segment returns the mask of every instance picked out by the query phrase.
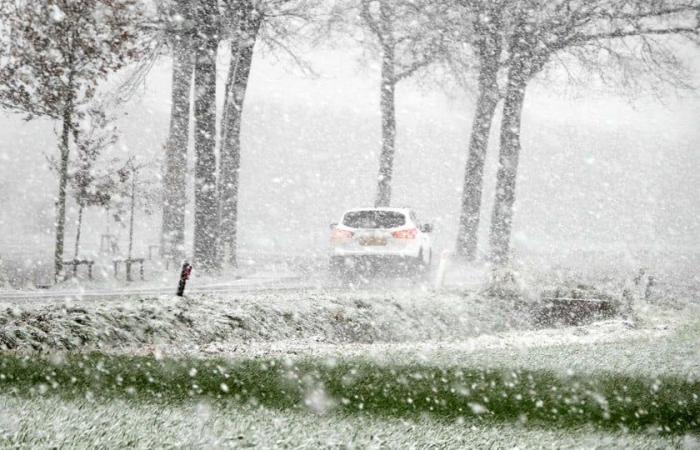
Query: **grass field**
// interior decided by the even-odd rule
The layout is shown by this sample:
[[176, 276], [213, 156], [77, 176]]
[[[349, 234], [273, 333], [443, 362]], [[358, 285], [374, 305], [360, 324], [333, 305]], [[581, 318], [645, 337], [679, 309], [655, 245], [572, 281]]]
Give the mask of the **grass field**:
[[[215, 299], [201, 303], [80, 306], [76, 309], [40, 306], [9, 309], [1, 315], [7, 337], [14, 339], [15, 348], [0, 354], [0, 448], [173, 447], [200, 448], [582, 448], [698, 448], [700, 442], [700, 327], [694, 307], [653, 309], [634, 319], [619, 318], [567, 328], [532, 328], [522, 318], [514, 327], [502, 322], [512, 309], [495, 310], [484, 300], [470, 298], [450, 315], [448, 305], [456, 296], [437, 303], [432, 297], [406, 302], [349, 296], [330, 303], [311, 296], [300, 304], [281, 302], [259, 308], [246, 300], [231, 307]], [[439, 312], [425, 328], [408, 328], [423, 324], [437, 305]], [[126, 334], [137, 327], [150, 326], [148, 333]], [[61, 343], [63, 338], [73, 343], [69, 351]]]
[[228, 402], [190, 401], [175, 405], [149, 401], [69, 399], [47, 396], [28, 398], [0, 395], [0, 448], [141, 448], [194, 448], [357, 449], [528, 448], [630, 448], [636, 449], [697, 448], [700, 442], [694, 435], [660, 435], [652, 433], [630, 433], [622, 431], [602, 431], [587, 426], [564, 429], [524, 426], [518, 423], [489, 423], [437, 420], [426, 417], [406, 419], [365, 414], [350, 414], [332, 413], [321, 415], [299, 410], [280, 410]]
[[475, 423], [504, 422], [550, 427], [571, 428], [587, 425], [604, 430], [646, 431], [677, 434], [700, 432], [700, 382], [671, 377], [648, 379], [612, 374], [577, 376], [544, 371], [474, 369], [466, 367], [433, 367], [424, 365], [382, 366], [363, 361], [304, 361], [254, 360], [231, 362], [216, 359], [160, 360], [150, 357], [122, 357], [93, 354], [68, 357], [59, 361], [6, 356], [0, 358], [0, 388], [3, 393], [23, 397], [54, 395], [68, 399], [84, 398], [119, 399], [177, 404], [194, 400], [258, 405], [280, 410], [309, 410], [316, 413], [368, 414], [386, 417], [416, 418], [425, 415], [441, 420], [464, 420]]

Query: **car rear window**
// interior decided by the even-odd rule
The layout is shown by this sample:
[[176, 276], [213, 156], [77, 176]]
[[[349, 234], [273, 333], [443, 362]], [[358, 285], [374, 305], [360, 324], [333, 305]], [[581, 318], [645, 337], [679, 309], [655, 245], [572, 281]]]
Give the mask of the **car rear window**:
[[404, 225], [406, 221], [404, 214], [399, 212], [391, 211], [370, 210], [366, 211], [355, 211], [346, 213], [343, 219], [343, 225], [353, 228], [370, 228], [374, 229], [381, 228], [394, 228]]

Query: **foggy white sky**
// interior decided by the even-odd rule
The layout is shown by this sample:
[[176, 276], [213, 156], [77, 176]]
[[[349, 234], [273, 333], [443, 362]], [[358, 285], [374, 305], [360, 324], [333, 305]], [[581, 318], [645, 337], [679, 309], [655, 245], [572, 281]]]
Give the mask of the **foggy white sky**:
[[[700, 99], [696, 93], [664, 99], [664, 105], [650, 97], [631, 103], [614, 95], [536, 86], [528, 90], [524, 114], [523, 147], [517, 190], [514, 242], [517, 252], [569, 250], [573, 248], [603, 248], [668, 246], [697, 249], [700, 245], [700, 151]], [[380, 142], [377, 67], [361, 66], [352, 51], [336, 50], [314, 53], [312, 63], [320, 77], [311, 79], [268, 55], [254, 60], [244, 117], [240, 217], [241, 244], [244, 249], [289, 252], [325, 250], [328, 226], [345, 208], [369, 205], [373, 200]], [[431, 93], [409, 82], [400, 86], [397, 93], [398, 132], [393, 204], [414, 206], [420, 217], [435, 224], [437, 248], [452, 248], [458, 216], [461, 186], [474, 101], [456, 91], [449, 96], [437, 89]], [[0, 251], [20, 247], [25, 251], [50, 251], [53, 228], [53, 200], [57, 182], [47, 167], [44, 154], [57, 155], [54, 125], [42, 119], [24, 123], [20, 116], [0, 112], [0, 224], [3, 228]], [[167, 133], [170, 107], [170, 65], [165, 57], [147, 78], [145, 88], [124, 109], [127, 114], [119, 121], [121, 140], [114, 151], [122, 155], [135, 154], [146, 160], [160, 157]], [[482, 220], [481, 251], [486, 251], [486, 232], [491, 211], [498, 145], [496, 123], [489, 150]], [[106, 221], [92, 209], [84, 235], [87, 247], [96, 245]], [[141, 246], [157, 242], [160, 215], [145, 219], [151, 231], [141, 234]], [[69, 224], [68, 250], [74, 234]], [[221, 83], [225, 75], [223, 63], [219, 75]]]

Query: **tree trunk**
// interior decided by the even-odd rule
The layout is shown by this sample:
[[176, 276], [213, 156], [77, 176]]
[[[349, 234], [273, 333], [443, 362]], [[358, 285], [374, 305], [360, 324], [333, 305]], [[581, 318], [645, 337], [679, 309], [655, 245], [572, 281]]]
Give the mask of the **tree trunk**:
[[522, 112], [524, 102], [527, 79], [521, 63], [512, 63], [508, 76], [508, 85], [503, 110], [503, 118], [501, 128], [501, 136], [495, 201], [492, 214], [490, 236], [491, 258], [495, 265], [501, 266], [508, 262], [511, 231], [517, 172], [520, 152], [520, 135]]
[[474, 119], [473, 120], [467, 160], [464, 177], [461, 207], [456, 248], [456, 254], [469, 261], [475, 260], [476, 255], [478, 230], [480, 219], [480, 211], [482, 198], [483, 174], [486, 154], [492, 122], [499, 99], [499, 90], [497, 80], [501, 50], [500, 39], [496, 34], [491, 41], [486, 39], [481, 43], [480, 56], [479, 91]]
[[375, 207], [385, 207], [390, 205], [391, 199], [391, 185], [393, 173], [393, 167], [395, 148], [396, 125], [395, 112], [395, 89], [396, 83], [395, 74], [394, 45], [390, 41], [383, 46], [383, 51], [380, 94], [380, 102], [382, 126], [382, 145], [379, 163], [378, 183], [375, 203]]
[[76, 236], [74, 254], [74, 259], [78, 259], [79, 252], [79, 248], [81, 233], [82, 220], [84, 205], [80, 204], [79, 206]]
[[194, 259], [202, 271], [209, 272], [218, 269], [217, 252], [218, 210], [216, 192], [216, 159], [215, 154], [216, 134], [216, 58], [218, 43], [218, 37], [210, 31], [201, 38], [196, 52], [195, 69], [195, 113], [195, 208]]
[[222, 121], [222, 133], [219, 175], [220, 190], [219, 204], [221, 220], [220, 227], [220, 248], [221, 256], [227, 253], [229, 265], [237, 267], [237, 257], [236, 253], [237, 237], [238, 201], [240, 162], [240, 136], [243, 108], [254, 50], [259, 23], [257, 20], [248, 34], [240, 44], [232, 43], [231, 52], [231, 60], [227, 82], [227, 88]]
[[169, 135], [166, 145], [164, 184], [164, 199], [161, 235], [161, 255], [165, 258], [174, 262], [180, 262], [184, 257], [186, 190], [187, 154], [188, 146], [191, 91], [192, 89], [193, 65], [192, 50], [186, 36], [182, 35], [173, 41], [173, 60], [171, 96], [172, 100]]
[[132, 281], [131, 273], [134, 235], [134, 224], [135, 202], [136, 181], [137, 173], [136, 169], [132, 166], [131, 175], [132, 179], [131, 180], [130, 207], [129, 234], [129, 239], [127, 256], [126, 267], [126, 281]]
[[[60, 144], [59, 181], [57, 205], [56, 230], [54, 256], [54, 278], [56, 283], [62, 278], [63, 272], [63, 257], [65, 233], [66, 207], [67, 182], [68, 178], [69, 148], [69, 141], [72, 125], [72, 113], [73, 106], [72, 93], [70, 93], [63, 111], [62, 124], [62, 130]], [[69, 80], [69, 85], [73, 85], [71, 80]], [[72, 90], [72, 86], [68, 88]]]

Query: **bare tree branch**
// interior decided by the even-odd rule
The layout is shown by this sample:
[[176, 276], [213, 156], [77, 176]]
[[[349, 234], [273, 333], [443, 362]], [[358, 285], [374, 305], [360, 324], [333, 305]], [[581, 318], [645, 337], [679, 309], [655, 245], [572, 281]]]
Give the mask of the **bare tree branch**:
[[370, 4], [372, 0], [360, 0], [360, 16], [379, 41], [381, 45], [385, 45], [385, 37], [381, 26], [378, 20], [373, 17], [370, 10]]
[[624, 31], [626, 30], [615, 30], [610, 32], [591, 34], [583, 34], [575, 35], [559, 43], [555, 48], [565, 48], [571, 46], [584, 44], [591, 41], [605, 39], [616, 39], [647, 35], [678, 35], [683, 34], [698, 35], [698, 27], [672, 27], [663, 29], [639, 29]]

